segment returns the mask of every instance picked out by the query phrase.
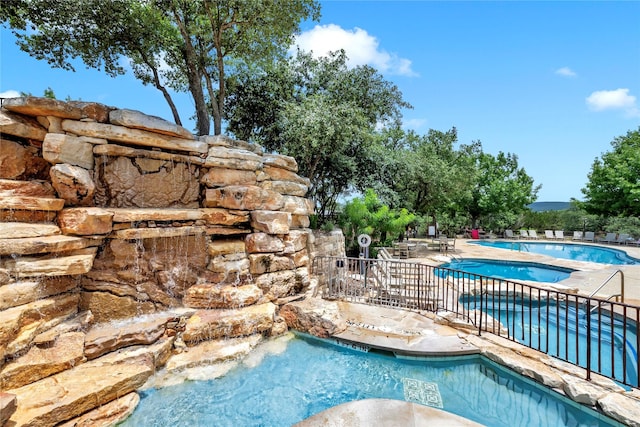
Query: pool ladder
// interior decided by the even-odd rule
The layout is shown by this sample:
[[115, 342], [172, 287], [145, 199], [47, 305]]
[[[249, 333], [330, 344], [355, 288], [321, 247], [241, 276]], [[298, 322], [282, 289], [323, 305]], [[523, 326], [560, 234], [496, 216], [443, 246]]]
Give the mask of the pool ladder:
[[[613, 294], [609, 296], [606, 300], [608, 301], [615, 298], [618, 303], [618, 297], [620, 297], [622, 303], [624, 303], [624, 275], [623, 270], [617, 269], [595, 290], [588, 296], [591, 298], [605, 286], [615, 275], [619, 273], [620, 275], [621, 292], [618, 294]], [[596, 306], [590, 310], [590, 314], [598, 307]]]

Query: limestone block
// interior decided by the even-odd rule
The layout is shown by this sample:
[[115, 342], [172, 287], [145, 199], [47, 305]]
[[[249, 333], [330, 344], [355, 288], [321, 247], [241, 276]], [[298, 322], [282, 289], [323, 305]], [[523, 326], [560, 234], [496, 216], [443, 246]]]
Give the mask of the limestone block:
[[10, 196], [8, 197], [0, 197], [0, 209], [9, 210], [17, 209], [24, 210], [53, 211], [60, 211], [64, 206], [64, 200], [62, 199], [37, 197], [17, 196]]
[[339, 308], [337, 303], [314, 299], [307, 299], [293, 302], [284, 305], [280, 310], [279, 315], [284, 318], [289, 328], [304, 332], [323, 338], [328, 338], [347, 329], [346, 319], [342, 318]]
[[99, 143], [95, 141], [104, 141], [103, 145], [98, 145], [93, 148], [94, 155], [99, 156], [120, 157], [143, 158], [161, 160], [167, 160], [173, 162], [200, 165], [204, 163], [204, 159], [196, 156], [170, 153], [159, 151], [140, 149], [113, 144], [111, 143], [107, 144], [107, 140], [85, 137], [80, 137], [81, 141], [85, 139], [89, 142], [95, 144]]
[[47, 129], [49, 133], [55, 133], [62, 134], [65, 132], [62, 130], [61, 123], [62, 119], [60, 117], [52, 116], [46, 116], [46, 123], [47, 121], [46, 127], [41, 119], [44, 116], [39, 116], [38, 121]]
[[221, 240], [214, 240], [208, 244], [207, 249], [208, 254], [214, 257], [222, 255], [234, 254], [239, 253], [245, 254], [246, 250], [245, 245], [245, 241], [237, 239], [225, 239]]
[[65, 163], [81, 167], [92, 171], [94, 163], [93, 145], [86, 142], [82, 142], [79, 138], [72, 135], [48, 133], [45, 137], [42, 148], [42, 154], [45, 160], [52, 164]]
[[64, 371], [34, 383], [12, 390], [18, 397], [18, 408], [9, 421], [21, 426], [34, 426], [49, 427], [55, 426], [64, 421], [71, 419], [139, 389], [155, 371], [151, 357], [140, 358], [107, 365], [98, 360], [81, 364], [69, 370]]
[[124, 157], [119, 157], [106, 162], [98, 162], [96, 168], [100, 177], [98, 185], [107, 190], [96, 197], [96, 202], [103, 206], [119, 208], [166, 208], [170, 207], [191, 208], [197, 208], [199, 195], [198, 172], [197, 166], [180, 163], [165, 161], [157, 173], [141, 173], [141, 167], [137, 159], [131, 159]]
[[105, 323], [97, 325], [87, 332], [85, 340], [84, 354], [90, 360], [124, 347], [143, 344], [148, 345], [154, 343], [164, 334], [167, 322], [170, 320], [171, 316], [166, 315], [162, 316], [152, 316], [147, 318], [136, 317], [135, 321], [115, 323]]
[[310, 220], [308, 215], [298, 215], [292, 214], [291, 217], [291, 223], [290, 228], [293, 229], [300, 229], [309, 228], [310, 224]]
[[78, 140], [82, 142], [91, 144], [95, 146], [96, 145], [105, 145], [109, 143], [108, 140], [102, 138], [98, 138], [85, 136], [81, 136], [77, 138], [79, 139]]
[[57, 217], [58, 223], [65, 234], [80, 235], [95, 235], [106, 234], [112, 231], [112, 224], [113, 212], [104, 209], [93, 207], [85, 208], [69, 208], [61, 210]]
[[291, 255], [291, 258], [295, 266], [296, 267], [300, 267], [309, 266], [310, 264], [310, 258], [307, 250], [305, 249]]
[[293, 261], [289, 258], [272, 254], [252, 254], [248, 256], [250, 264], [250, 272], [253, 274], [260, 274], [292, 269], [294, 268]]
[[72, 332], [85, 332], [94, 321], [94, 317], [90, 311], [84, 311], [58, 324], [44, 332], [41, 333], [34, 338], [32, 344], [42, 347], [51, 347], [59, 336]]
[[260, 185], [262, 188], [276, 192], [284, 195], [288, 195], [304, 197], [308, 190], [308, 186], [303, 184], [287, 181], [276, 181], [266, 180], [268, 181], [263, 181]]
[[239, 170], [215, 167], [208, 170], [201, 178], [200, 182], [210, 188], [234, 185], [256, 185], [257, 181], [255, 172], [246, 170]]
[[605, 414], [617, 420], [625, 425], [637, 427], [640, 426], [640, 399], [632, 397], [630, 393], [608, 393], [605, 396], [598, 400], [598, 405]]
[[186, 129], [180, 126], [158, 117], [147, 115], [139, 111], [124, 109], [116, 109], [109, 112], [109, 120], [111, 124], [120, 125], [129, 128], [140, 129], [171, 136], [187, 139], [194, 139], [192, 133]]
[[246, 235], [245, 240], [246, 246], [248, 254], [270, 252], [272, 253], [281, 252], [285, 249], [285, 243], [278, 237], [264, 233], [254, 233]]
[[110, 236], [111, 238], [128, 240], [151, 239], [177, 237], [181, 237], [199, 235], [203, 235], [207, 232], [204, 226], [185, 226], [181, 227], [153, 228], [136, 228], [116, 230]]
[[255, 172], [259, 170], [263, 165], [262, 161], [252, 160], [245, 160], [237, 158], [225, 157], [218, 157], [210, 155], [206, 157], [206, 158], [203, 164], [204, 167], [214, 167], [238, 170], [243, 170]]
[[208, 264], [207, 269], [213, 272], [219, 273], [232, 274], [232, 277], [236, 277], [238, 274], [242, 275], [248, 273], [250, 265], [249, 261], [245, 254], [231, 254], [227, 255], [221, 255], [212, 258]]
[[52, 346], [41, 348], [33, 345], [27, 353], [7, 363], [0, 371], [0, 389], [6, 390], [20, 387], [34, 382], [67, 369], [70, 369], [76, 365], [85, 361], [83, 352], [84, 348], [84, 332], [70, 332], [59, 336], [54, 342]]
[[62, 294], [4, 310], [0, 312], [0, 358], [19, 353], [28, 348], [35, 336], [69, 318], [77, 312], [78, 300], [78, 294]]
[[[0, 222], [17, 222], [40, 223], [47, 223], [55, 221], [56, 216], [56, 212], [48, 211], [40, 211], [18, 210], [11, 209], [9, 210], [4, 210], [0, 207]], [[0, 205], [2, 204], [1, 197], [0, 198]]]
[[40, 299], [70, 291], [78, 286], [78, 281], [69, 277], [61, 277], [57, 278], [45, 278], [34, 280], [21, 280], [0, 287], [0, 310], [34, 302]]
[[0, 197], [24, 196], [31, 197], [54, 198], [55, 194], [54, 189], [48, 181], [35, 180], [27, 181], [0, 179]]
[[26, 171], [28, 162], [29, 152], [27, 148], [21, 144], [0, 137], [0, 178], [13, 179], [23, 176]]
[[58, 425], [57, 427], [85, 427], [108, 426], [116, 425], [123, 421], [131, 415], [141, 400], [137, 392], [131, 392], [122, 397], [116, 399], [69, 421]]
[[8, 421], [11, 416], [17, 408], [17, 399], [16, 395], [3, 392], [0, 392], [0, 426], [5, 426], [6, 421]]
[[168, 372], [174, 372], [196, 367], [201, 366], [207, 366], [230, 360], [237, 360], [249, 354], [262, 340], [262, 335], [256, 334], [246, 337], [222, 339], [202, 342], [189, 348], [189, 351], [180, 353], [172, 356], [167, 363], [166, 368]]
[[11, 275], [17, 278], [40, 276], [58, 276], [82, 274], [86, 273], [91, 270], [97, 249], [98, 248], [84, 248], [68, 253], [63, 256], [35, 257], [20, 257], [16, 259], [12, 259], [0, 260], [0, 268], [5, 268], [10, 271]]
[[283, 252], [289, 254], [297, 252], [307, 248], [308, 239], [310, 233], [306, 230], [291, 230], [288, 234], [284, 236], [285, 250]]
[[250, 213], [250, 224], [253, 229], [258, 232], [264, 232], [268, 234], [274, 234], [281, 235], [288, 234], [292, 215], [287, 212], [281, 212], [265, 210], [255, 210]]
[[206, 207], [234, 209], [253, 211], [254, 210], [278, 210], [282, 208], [283, 204], [283, 196], [277, 193], [263, 189], [257, 186], [228, 186], [226, 187], [206, 190], [204, 203]]
[[292, 172], [297, 173], [298, 171], [298, 165], [295, 158], [289, 156], [278, 154], [264, 154], [263, 159], [264, 165], [274, 167], [285, 169]]
[[300, 197], [283, 195], [284, 205], [282, 208], [283, 211], [288, 212], [295, 215], [310, 215], [314, 213], [315, 208], [312, 201], [308, 199]]
[[15, 222], [10, 223], [0, 223], [0, 239], [15, 239], [29, 237], [37, 237], [55, 235], [60, 234], [60, 228], [53, 224], [38, 224]]
[[68, 164], [57, 164], [52, 167], [50, 172], [52, 184], [61, 199], [65, 199], [65, 204], [73, 206], [83, 206], [93, 204], [93, 198], [95, 191], [95, 185], [91, 175], [86, 169]]
[[214, 308], [224, 308], [226, 309], [244, 307], [254, 304], [263, 296], [262, 290], [254, 285], [234, 286], [230, 285], [222, 286], [210, 283], [206, 283], [193, 286], [187, 290], [186, 294], [183, 300], [184, 305], [188, 307], [209, 309]]
[[131, 297], [120, 297], [107, 292], [100, 292], [95, 291], [91, 292], [82, 292], [79, 304], [80, 309], [91, 311], [94, 315], [96, 323], [122, 319], [133, 318], [141, 315], [155, 312], [155, 305], [149, 301], [138, 301]]
[[145, 221], [194, 221], [201, 220], [208, 224], [232, 226], [248, 222], [248, 213], [241, 211], [232, 211], [225, 209], [212, 208], [190, 209], [166, 208], [149, 208], [141, 209], [133, 208], [129, 209], [121, 208], [107, 208], [108, 211], [113, 213], [113, 222], [118, 223], [127, 223]]
[[11, 113], [3, 108], [0, 112], [0, 134], [12, 135], [22, 138], [38, 141], [43, 141], [47, 132], [35, 119]]
[[237, 337], [250, 335], [267, 331], [273, 326], [276, 309], [275, 305], [271, 303], [255, 305], [239, 309], [223, 310], [218, 309], [206, 310], [200, 310], [190, 317], [186, 324], [185, 330], [183, 333], [183, 340], [187, 343], [195, 343], [206, 340], [211, 340], [226, 337]]
[[52, 116], [78, 120], [83, 118], [83, 113], [80, 107], [71, 103], [49, 98], [28, 96], [24, 97], [11, 98], [4, 100], [3, 107], [7, 110], [31, 116]]
[[33, 237], [14, 239], [15, 238], [0, 239], [0, 255], [23, 255], [49, 253], [71, 251], [97, 245], [99, 242], [78, 237], [62, 235], [52, 235], [50, 236]]
[[100, 123], [104, 123], [108, 121], [109, 113], [113, 108], [102, 104], [93, 102], [73, 101], [69, 101], [68, 104], [75, 107], [80, 108], [82, 112], [82, 119], [88, 119], [93, 120]]
[[306, 186], [310, 186], [310, 182], [308, 178], [301, 177], [294, 172], [283, 168], [265, 165], [262, 170], [266, 174], [274, 181], [287, 181], [301, 184]]
[[139, 146], [155, 147], [164, 149], [190, 152], [207, 153], [208, 149], [207, 144], [189, 139], [167, 136], [138, 129], [131, 129], [121, 126], [100, 123], [88, 122], [82, 122], [70, 120], [62, 120], [62, 129], [75, 135], [102, 138], [113, 141]]
[[233, 139], [227, 136], [223, 135], [206, 135], [199, 137], [200, 141], [206, 142], [210, 146], [231, 147], [249, 151], [259, 155], [263, 155], [263, 148], [259, 145], [250, 143], [245, 141]]

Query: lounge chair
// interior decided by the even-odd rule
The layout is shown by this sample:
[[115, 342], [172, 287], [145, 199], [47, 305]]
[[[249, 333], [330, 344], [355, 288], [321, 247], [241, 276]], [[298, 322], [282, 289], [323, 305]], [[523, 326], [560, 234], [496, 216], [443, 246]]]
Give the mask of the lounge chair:
[[574, 231], [573, 234], [572, 240], [576, 240], [580, 241], [583, 240], [583, 232], [581, 231]]
[[552, 230], [545, 230], [545, 238], [550, 240], [554, 239], [554, 234]]
[[633, 240], [630, 235], [630, 234], [625, 233], [621, 233], [616, 240], [615, 243], [622, 244], [628, 244], [629, 240]]
[[529, 235], [527, 231], [527, 230], [521, 229], [520, 232], [520, 237], [526, 239], [530, 238], [529, 237]]
[[555, 239], [560, 240], [564, 240], [564, 231], [562, 230], [556, 230], [554, 231]]
[[584, 234], [583, 241], [586, 241], [595, 242], [595, 232], [591, 231], [586, 231]]
[[537, 234], [536, 230], [532, 230], [531, 228], [528, 232], [529, 236], [529, 238], [534, 239], [539, 239], [538, 235]]
[[508, 229], [507, 231], [506, 229], [504, 233], [505, 237], [505, 238], [512, 239], [517, 239], [521, 236], [518, 236], [514, 235], [513, 230]]
[[601, 239], [598, 240], [598, 242], [607, 243], [615, 243], [617, 239], [617, 233], [607, 233], [605, 237]]

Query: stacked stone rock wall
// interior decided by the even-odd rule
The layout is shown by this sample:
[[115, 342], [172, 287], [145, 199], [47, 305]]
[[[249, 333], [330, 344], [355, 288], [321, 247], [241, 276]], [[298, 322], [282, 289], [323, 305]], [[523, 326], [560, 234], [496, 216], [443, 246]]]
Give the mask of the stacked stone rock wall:
[[[182, 367], [200, 363], [194, 360], [166, 361], [187, 346], [195, 356], [195, 348], [222, 338], [279, 334], [287, 329], [278, 312], [279, 304], [309, 287], [310, 245], [314, 240], [308, 227], [313, 205], [305, 196], [310, 181], [298, 175], [295, 158], [266, 153], [258, 146], [221, 136], [195, 137], [183, 128], [140, 112], [81, 102], [63, 102], [44, 98], [25, 97], [4, 100], [0, 112], [0, 391], [10, 391], [19, 398], [12, 420], [16, 425], [53, 425], [77, 417], [139, 388], [146, 378], [163, 366]], [[41, 391], [49, 381], [64, 389], [66, 382], [83, 381], [69, 372], [85, 364], [83, 376], [107, 366], [130, 379], [124, 383], [106, 381], [102, 390], [86, 387], [86, 393], [105, 396], [85, 405], [82, 387], [68, 386], [79, 399], [63, 408], [50, 406], [56, 399]], [[16, 403], [0, 393], [0, 400], [10, 407]]]

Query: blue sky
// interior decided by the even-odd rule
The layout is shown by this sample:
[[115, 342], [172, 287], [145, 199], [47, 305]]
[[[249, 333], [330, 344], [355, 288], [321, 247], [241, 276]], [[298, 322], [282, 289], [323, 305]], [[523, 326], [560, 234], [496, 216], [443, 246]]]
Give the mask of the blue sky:
[[[445, 131], [456, 126], [460, 144], [480, 140], [485, 152], [496, 154], [500, 151], [516, 154], [522, 167], [540, 184], [539, 201], [567, 201], [571, 198], [580, 198], [594, 159], [610, 149], [612, 140], [640, 127], [640, 1], [571, 2], [353, 1], [323, 1], [321, 22], [305, 22], [297, 44], [318, 54], [344, 47], [353, 65], [366, 64], [374, 66], [389, 80], [396, 84], [414, 109], [404, 111], [404, 127], [423, 135], [432, 129]], [[0, 96], [9, 96], [17, 91], [40, 96], [50, 86], [60, 100], [67, 97], [138, 110], [171, 120], [170, 111], [160, 93], [151, 87], [144, 87], [130, 75], [112, 78], [79, 64], [75, 73], [50, 68], [45, 62], [34, 60], [18, 49], [10, 32], [3, 28], [0, 43]], [[193, 103], [186, 94], [175, 97], [184, 120], [193, 110]]]

